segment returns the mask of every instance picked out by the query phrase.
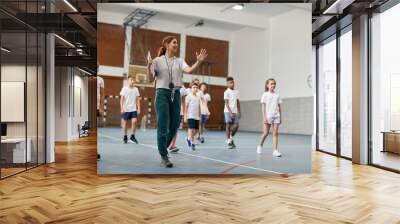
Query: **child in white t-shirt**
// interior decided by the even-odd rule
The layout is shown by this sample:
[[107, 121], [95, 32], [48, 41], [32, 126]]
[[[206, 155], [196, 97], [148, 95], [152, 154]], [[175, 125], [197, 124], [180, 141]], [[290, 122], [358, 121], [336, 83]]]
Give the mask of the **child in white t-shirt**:
[[227, 80], [227, 88], [224, 93], [224, 103], [225, 101], [224, 113], [226, 128], [226, 134], [228, 147], [231, 149], [235, 148], [236, 146], [234, 143], [233, 138], [239, 127], [240, 110], [240, 106], [238, 96], [238, 91], [234, 89], [235, 83], [233, 77], [229, 77], [225, 80]]
[[281, 153], [277, 150], [278, 140], [278, 128], [281, 123], [282, 118], [281, 107], [282, 102], [280, 97], [275, 91], [276, 85], [276, 81], [273, 79], [267, 79], [265, 86], [265, 91], [261, 97], [262, 111], [264, 127], [262, 136], [261, 136], [259, 144], [257, 147], [257, 153], [260, 154], [262, 153], [262, 148], [265, 140], [269, 133], [271, 126], [273, 129], [273, 156], [280, 157]]
[[188, 146], [193, 150], [195, 150], [195, 135], [199, 128], [200, 112], [200, 106], [201, 98], [199, 94], [198, 93], [198, 86], [194, 81], [191, 85], [191, 92], [186, 96], [185, 103], [186, 108], [184, 116], [184, 119], [185, 123], [188, 123], [188, 136], [186, 139]]
[[211, 101], [211, 97], [207, 90], [208, 90], [208, 85], [205, 83], [201, 83], [199, 88], [200, 90], [199, 92], [202, 99], [201, 106], [201, 116], [199, 130], [198, 140], [202, 143], [206, 142], [205, 141], [204, 136], [206, 122], [209, 118], [210, 114], [208, 107], [208, 103]]
[[137, 121], [138, 114], [140, 114], [140, 94], [138, 88], [134, 86], [134, 78], [130, 76], [128, 78], [128, 86], [123, 87], [120, 93], [121, 98], [120, 102], [121, 112], [121, 116], [122, 120], [121, 124], [123, 131], [124, 136], [123, 137], [123, 142], [126, 143], [128, 142], [127, 133], [127, 121], [131, 120], [131, 132], [130, 140], [137, 144], [139, 144], [135, 136]]

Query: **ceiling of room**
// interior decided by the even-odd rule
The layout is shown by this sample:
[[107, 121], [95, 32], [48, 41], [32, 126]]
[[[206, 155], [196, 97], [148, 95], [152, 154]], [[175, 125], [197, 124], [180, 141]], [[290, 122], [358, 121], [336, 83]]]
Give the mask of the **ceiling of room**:
[[[214, 18], [204, 19], [204, 24], [217, 29], [236, 30], [248, 25], [256, 27], [264, 27], [265, 20], [295, 9], [302, 9], [310, 7], [300, 3], [311, 3], [312, 7], [313, 41], [317, 42], [322, 38], [331, 35], [337, 28], [336, 24], [343, 26], [351, 22], [351, 18], [367, 10], [371, 10], [389, 1], [390, 0], [268, 0], [264, 1], [258, 0], [236, 1], [243, 3], [245, 7], [241, 12], [231, 9], [232, 3], [216, 3], [224, 0], [210, 0], [209, 3], [203, 3], [200, 7], [190, 8], [183, 13], [173, 8], [165, 11], [165, 3], [154, 18], [160, 20], [178, 20], [186, 22], [189, 27], [203, 18], [201, 11], [209, 9]], [[52, 0], [51, 5], [55, 13], [51, 14], [45, 12], [49, 11], [44, 4], [44, 0], [30, 2], [10, 0], [0, 0], [0, 20], [3, 32], [16, 32], [25, 27], [24, 22], [40, 31], [54, 32], [72, 43], [80, 46], [85, 51], [85, 57], [81, 60], [88, 60], [92, 64], [91, 69], [96, 70], [96, 36], [98, 3], [113, 3], [122, 2], [137, 3], [142, 7], [149, 7], [145, 3], [153, 3], [166, 2], [161, 0], [139, 0], [135, 1], [131, 0]], [[72, 53], [67, 54], [65, 50], [69, 46], [57, 38], [56, 43], [56, 54], [75, 57], [74, 62], [79, 62], [80, 55]], [[129, 14], [135, 6], [123, 7], [115, 5], [106, 10]], [[327, 8], [331, 9], [329, 14], [323, 14]], [[282, 4], [259, 4], [266, 3], [280, 3]], [[62, 60], [68, 60], [68, 57], [63, 57]], [[27, 15], [23, 12], [33, 13]], [[336, 23], [340, 20], [346, 22]], [[340, 3], [335, 5], [336, 1]]]

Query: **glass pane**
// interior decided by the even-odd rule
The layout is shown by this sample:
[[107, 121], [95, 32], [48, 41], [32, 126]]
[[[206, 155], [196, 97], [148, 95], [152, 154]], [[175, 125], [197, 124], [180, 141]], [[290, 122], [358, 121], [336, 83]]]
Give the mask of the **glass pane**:
[[340, 36], [340, 59], [341, 67], [340, 90], [340, 102], [341, 136], [341, 155], [351, 158], [352, 156], [352, 32], [350, 31]]
[[25, 103], [26, 79], [26, 33], [19, 32], [21, 33], [1, 33], [1, 48], [7, 50], [1, 50], [2, 57], [1, 58], [1, 111], [2, 134], [1, 145], [1, 164], [2, 168], [1, 172], [3, 177], [25, 170], [26, 161], [30, 159], [31, 152], [27, 146], [26, 141]]
[[32, 167], [37, 165], [38, 149], [37, 137], [38, 127], [38, 118], [37, 120], [38, 113], [37, 109], [38, 90], [37, 86], [38, 74], [38, 66], [37, 68], [38, 60], [38, 48], [37, 50], [38, 42], [38, 37], [37, 33], [33, 32], [31, 33], [27, 33], [27, 47], [28, 51], [27, 60], [27, 83], [26, 81], [27, 89], [27, 97], [26, 101], [27, 105], [27, 133], [28, 151], [30, 147], [31, 154], [28, 162], [28, 168]]
[[319, 68], [319, 80], [319, 96], [318, 100], [319, 106], [319, 124], [318, 122], [319, 130], [319, 149], [332, 153], [336, 153], [336, 43], [335, 39], [325, 44], [320, 46], [318, 50], [319, 56], [319, 62], [318, 60]]
[[371, 84], [372, 88], [372, 163], [393, 169], [400, 170], [400, 107], [399, 103], [400, 95], [400, 66], [398, 54], [400, 51], [400, 34], [398, 31], [398, 21], [400, 21], [400, 5], [397, 5], [392, 8], [382, 13], [377, 15], [372, 18], [372, 41], [373, 48], [372, 63], [373, 67]]
[[38, 63], [38, 163], [41, 164], [45, 163], [45, 68], [45, 56], [46, 58], [45, 49], [45, 34], [39, 34], [38, 53], [38, 58], [39, 62]]

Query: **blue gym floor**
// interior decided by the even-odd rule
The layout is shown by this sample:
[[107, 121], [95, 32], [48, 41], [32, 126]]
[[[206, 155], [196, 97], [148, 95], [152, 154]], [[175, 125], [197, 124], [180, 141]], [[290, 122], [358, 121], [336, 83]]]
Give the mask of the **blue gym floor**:
[[256, 148], [261, 133], [238, 132], [234, 139], [236, 145], [236, 149], [227, 149], [224, 132], [220, 131], [207, 131], [205, 137], [205, 143], [197, 145], [196, 152], [189, 149], [185, 143], [186, 131], [180, 130], [178, 136], [177, 145], [181, 150], [176, 153], [170, 153], [170, 159], [174, 166], [173, 168], [165, 168], [160, 165], [160, 157], [156, 145], [156, 130], [154, 129], [143, 131], [139, 129], [136, 134], [139, 144], [132, 143], [124, 144], [122, 140], [121, 128], [98, 128], [98, 143], [97, 148], [101, 158], [97, 164], [98, 174], [259, 174], [263, 175], [278, 174], [286, 174], [311, 173], [311, 137], [300, 135], [280, 135], [278, 149], [282, 153], [282, 157], [272, 157], [272, 136], [268, 136], [264, 145], [263, 154], [256, 154]]

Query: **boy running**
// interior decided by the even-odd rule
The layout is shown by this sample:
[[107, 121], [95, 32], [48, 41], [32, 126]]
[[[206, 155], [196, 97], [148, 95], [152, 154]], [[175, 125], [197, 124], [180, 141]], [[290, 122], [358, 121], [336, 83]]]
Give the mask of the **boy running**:
[[226, 132], [227, 144], [230, 149], [232, 149], [236, 147], [234, 143], [233, 138], [238, 130], [239, 124], [238, 124], [240, 116], [240, 106], [238, 96], [238, 91], [234, 89], [235, 83], [233, 77], [229, 77], [225, 80], [227, 80], [227, 88], [224, 93], [224, 102], [225, 100], [224, 114], [226, 126]]
[[137, 117], [140, 112], [140, 94], [138, 88], [134, 86], [134, 79], [131, 75], [128, 78], [128, 86], [123, 87], [120, 93], [121, 98], [120, 103], [122, 120], [121, 124], [123, 131], [124, 136], [123, 137], [123, 142], [126, 143], [128, 142], [127, 133], [127, 122], [131, 119], [131, 133], [130, 140], [137, 144], [139, 144], [135, 136], [137, 121]]

